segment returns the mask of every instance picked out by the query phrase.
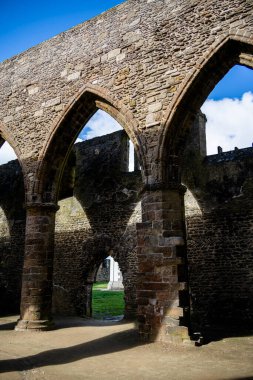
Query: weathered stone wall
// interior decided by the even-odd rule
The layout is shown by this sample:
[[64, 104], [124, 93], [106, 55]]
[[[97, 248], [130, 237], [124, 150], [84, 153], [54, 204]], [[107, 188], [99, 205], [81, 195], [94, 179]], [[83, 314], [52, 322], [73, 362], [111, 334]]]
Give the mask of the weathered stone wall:
[[252, 236], [253, 214], [253, 199], [252, 195], [253, 179], [253, 148], [247, 148], [208, 157], [192, 167], [193, 171], [191, 175], [189, 170], [185, 179], [185, 183], [189, 182], [193, 195], [189, 199], [186, 209], [187, 240], [190, 290], [192, 306], [192, 323], [193, 329], [206, 329], [212, 325], [237, 328], [235, 329], [249, 328], [253, 319], [253, 291], [252, 287], [253, 265], [253, 240]]
[[[214, 59], [217, 70], [210, 75], [207, 68], [208, 81], [203, 81], [191, 96], [192, 111], [202, 103], [210, 91], [231, 66], [238, 62], [250, 64], [251, 60], [246, 58], [251, 49], [245, 45], [252, 42], [252, 0], [209, 0], [205, 1], [167, 0], [152, 1], [142, 0], [128, 0], [120, 5], [33, 48], [0, 64], [0, 112], [1, 128], [9, 137], [14, 136], [13, 141], [16, 149], [29, 173], [35, 172], [37, 158], [40, 162], [48, 154], [52, 160], [48, 168], [55, 170], [61, 164], [56, 160], [62, 155], [66, 155], [69, 146], [82, 126], [97, 108], [105, 108], [121, 121], [135, 144], [140, 155], [143, 167], [150, 183], [161, 177], [161, 167], [153, 164], [163, 155], [161, 142], [167, 133], [168, 117], [178, 108], [178, 102], [192, 84], [198, 83], [197, 79], [205, 65], [221, 49], [224, 53], [224, 61], [218, 57]], [[86, 91], [94, 95], [84, 99], [85, 110], [79, 105], [79, 96]], [[64, 119], [71, 116], [72, 123], [64, 123]], [[37, 178], [29, 176], [28, 186]], [[243, 42], [235, 46], [230, 40]], [[37, 186], [37, 199], [41, 199]], [[68, 114], [72, 108], [73, 115]]]
[[[71, 156], [64, 175], [61, 193], [64, 198], [59, 202], [60, 208], [56, 217], [55, 257], [54, 266], [54, 312], [64, 314], [91, 314], [91, 290], [100, 262], [110, 254], [118, 261], [123, 274], [126, 303], [125, 315], [132, 318], [136, 312], [136, 278], [137, 274], [136, 237], [136, 223], [141, 222], [141, 210], [138, 192], [142, 186], [140, 172], [127, 173], [127, 158], [128, 140], [123, 131], [112, 134], [75, 145], [76, 159]], [[208, 325], [245, 326], [252, 324], [252, 284], [253, 262], [252, 252], [253, 198], [252, 194], [253, 180], [253, 148], [237, 150], [203, 158], [198, 152], [191, 150], [195, 146], [189, 143], [189, 150], [185, 158], [184, 182], [189, 188], [185, 198], [189, 278], [191, 302], [191, 322], [193, 330], [206, 329]], [[2, 206], [0, 227], [1, 233], [1, 312], [18, 311], [23, 254], [25, 214], [21, 204], [24, 196], [19, 165], [15, 161], [0, 167], [1, 206]], [[74, 167], [76, 180], [72, 181]], [[159, 256], [153, 254], [153, 260], [157, 260]], [[200, 136], [194, 131], [193, 137]]]
[[110, 280], [110, 264], [109, 259], [105, 259], [100, 266], [96, 275], [96, 282], [109, 282]]
[[[186, 255], [184, 220], [182, 197], [180, 156], [185, 147], [187, 131], [191, 128], [195, 115], [210, 92], [227, 71], [236, 64], [243, 64], [253, 68], [253, 0], [156, 0], [128, 0], [109, 11], [0, 64], [0, 135], [14, 147], [24, 172], [25, 196], [27, 207], [27, 220], [23, 284], [21, 319], [18, 328], [25, 329], [29, 328], [44, 329], [51, 327], [52, 256], [53, 252], [54, 218], [62, 175], [69, 152], [78, 134], [97, 109], [103, 109], [120, 122], [134, 143], [142, 167], [145, 186], [143, 198], [142, 223], [139, 227], [138, 247], [138, 260], [143, 261], [139, 291], [139, 315], [141, 335], [147, 339], [158, 334], [165, 319], [179, 331], [183, 316], [187, 311], [187, 302], [181, 302], [180, 297], [187, 292], [186, 265], [185, 257], [177, 257], [178, 251]], [[93, 239], [100, 227], [100, 219], [112, 223], [105, 235], [110, 237], [113, 222], [119, 221], [104, 208], [100, 208], [98, 216], [92, 213], [98, 200], [88, 191], [84, 202], [76, 195], [91, 222]], [[119, 205], [125, 197], [130, 199], [129, 195], [120, 190], [115, 196], [119, 202], [113, 204], [113, 215], [120, 214], [122, 209]], [[126, 226], [131, 213], [129, 209], [115, 233], [118, 239]], [[107, 203], [106, 194], [99, 188], [99, 194]], [[199, 175], [200, 185], [206, 181]], [[166, 255], [170, 250], [171, 256], [170, 261]], [[31, 252], [36, 257], [31, 262]], [[107, 182], [105, 188], [110, 188]]]
[[[128, 172], [129, 141], [126, 134], [122, 131], [75, 145], [75, 153], [71, 154], [63, 177], [60, 195], [64, 199], [59, 202], [60, 208], [57, 214], [56, 225], [54, 275], [54, 312], [64, 314], [85, 314], [90, 307], [90, 299], [91, 293], [87, 294], [87, 290], [94, 282], [97, 270], [102, 261], [109, 253], [118, 261], [124, 277], [126, 306], [125, 315], [132, 318], [136, 312], [136, 246], [135, 225], [140, 218], [139, 190], [141, 186], [141, 177], [140, 172]], [[18, 312], [20, 301], [21, 274], [23, 266], [25, 214], [23, 207], [24, 197], [21, 168], [16, 160], [0, 167], [0, 181], [1, 207], [0, 234], [1, 269], [0, 273], [1, 295], [1, 312], [13, 311]]]

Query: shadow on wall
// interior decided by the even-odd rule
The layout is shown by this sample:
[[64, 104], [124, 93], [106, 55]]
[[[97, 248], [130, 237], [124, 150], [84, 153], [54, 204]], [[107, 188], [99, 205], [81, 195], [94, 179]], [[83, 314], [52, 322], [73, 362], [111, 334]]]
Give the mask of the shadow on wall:
[[[201, 174], [204, 168], [208, 180], [204, 181], [198, 189], [198, 195], [200, 199], [201, 211], [194, 206], [196, 201], [192, 202], [192, 208], [187, 208], [186, 213], [187, 241], [189, 278], [191, 301], [191, 322], [193, 331], [200, 331], [205, 335], [207, 340], [214, 340], [229, 336], [238, 336], [249, 335], [252, 330], [253, 293], [252, 284], [252, 237], [251, 228], [253, 216], [252, 177], [251, 171], [252, 163], [252, 156], [239, 160], [240, 155], [237, 160], [222, 162], [221, 158], [217, 156], [218, 164], [206, 164], [207, 159], [203, 162]], [[234, 179], [243, 177], [244, 185], [241, 190], [240, 196], [235, 192], [238, 188], [229, 186], [229, 195], [224, 201], [214, 197], [213, 191], [217, 191], [218, 185], [224, 189], [223, 197], [227, 186], [224, 177], [226, 173]], [[194, 175], [199, 175], [197, 168]], [[213, 178], [215, 178], [215, 185], [213, 185]], [[189, 197], [185, 198], [189, 203]]]
[[21, 285], [21, 279], [24, 253], [25, 225], [26, 213], [23, 206], [24, 202], [24, 186], [22, 172], [19, 162], [16, 160], [0, 166], [0, 301], [0, 314], [5, 315], [9, 313], [15, 313], [19, 312]]

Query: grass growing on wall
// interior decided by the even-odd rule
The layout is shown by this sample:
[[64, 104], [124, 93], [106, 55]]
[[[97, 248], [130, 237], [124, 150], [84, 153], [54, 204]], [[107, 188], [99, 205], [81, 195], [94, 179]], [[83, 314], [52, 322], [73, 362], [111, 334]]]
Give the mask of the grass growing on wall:
[[98, 282], [93, 285], [92, 298], [92, 311], [93, 317], [98, 319], [109, 318], [115, 316], [119, 316], [124, 314], [124, 291], [115, 291], [103, 290], [107, 288], [107, 282]]

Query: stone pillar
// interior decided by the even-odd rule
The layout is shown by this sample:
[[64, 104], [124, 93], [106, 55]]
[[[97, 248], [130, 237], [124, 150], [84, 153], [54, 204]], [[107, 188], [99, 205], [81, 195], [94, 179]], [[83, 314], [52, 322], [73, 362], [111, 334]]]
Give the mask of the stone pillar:
[[16, 330], [20, 331], [29, 330], [50, 330], [53, 326], [51, 311], [52, 297], [53, 256], [54, 250], [54, 240], [55, 214], [58, 208], [55, 204], [28, 204], [27, 209], [25, 248], [25, 255], [24, 259], [22, 283], [21, 302], [21, 315], [16, 326]]
[[137, 247], [139, 271], [137, 289], [137, 293], [139, 328], [141, 339], [145, 341], [150, 341], [161, 340], [176, 343], [180, 343], [185, 340], [189, 340], [188, 333], [188, 319], [189, 305], [185, 238], [184, 207], [184, 200], [183, 200], [185, 189], [182, 185], [172, 185], [166, 188], [158, 187], [154, 188], [149, 187], [144, 193], [142, 201], [142, 223], [137, 224]]

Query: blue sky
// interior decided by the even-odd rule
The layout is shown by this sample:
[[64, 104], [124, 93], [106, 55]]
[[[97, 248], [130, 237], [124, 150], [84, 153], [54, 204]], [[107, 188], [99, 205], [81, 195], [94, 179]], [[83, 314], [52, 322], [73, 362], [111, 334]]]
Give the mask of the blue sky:
[[51, 37], [99, 14], [106, 10], [115, 6], [123, 2], [122, 0], [47, 0], [40, 1], [32, 0], [0, 0], [0, 12], [1, 16], [0, 31], [0, 62], [29, 48]]
[[[40, 2], [28, 0], [0, 0], [0, 12], [1, 16], [0, 31], [0, 62], [17, 54], [53, 36], [97, 15], [106, 10], [123, 2], [119, 0], [94, 0], [90, 1], [82, 0], [44, 0]], [[232, 149], [236, 146], [240, 148], [250, 146], [253, 141], [253, 71], [241, 66], [235, 66], [230, 71], [216, 87], [210, 95], [202, 108], [208, 119], [207, 130], [208, 154], [215, 154], [218, 145], [223, 146], [224, 151]], [[90, 121], [81, 135], [82, 138], [91, 138], [103, 134], [112, 132], [120, 128], [118, 124], [102, 111], [98, 111]], [[8, 152], [13, 155], [10, 148], [3, 147], [0, 152], [0, 163], [7, 160]], [[9, 150], [6, 154], [4, 149]]]
[[232, 68], [222, 80], [215, 88], [210, 94], [208, 98], [210, 99], [219, 100], [227, 97], [234, 98], [241, 98], [245, 92], [252, 91], [253, 89], [253, 74], [252, 70], [242, 66], [237, 65]]

